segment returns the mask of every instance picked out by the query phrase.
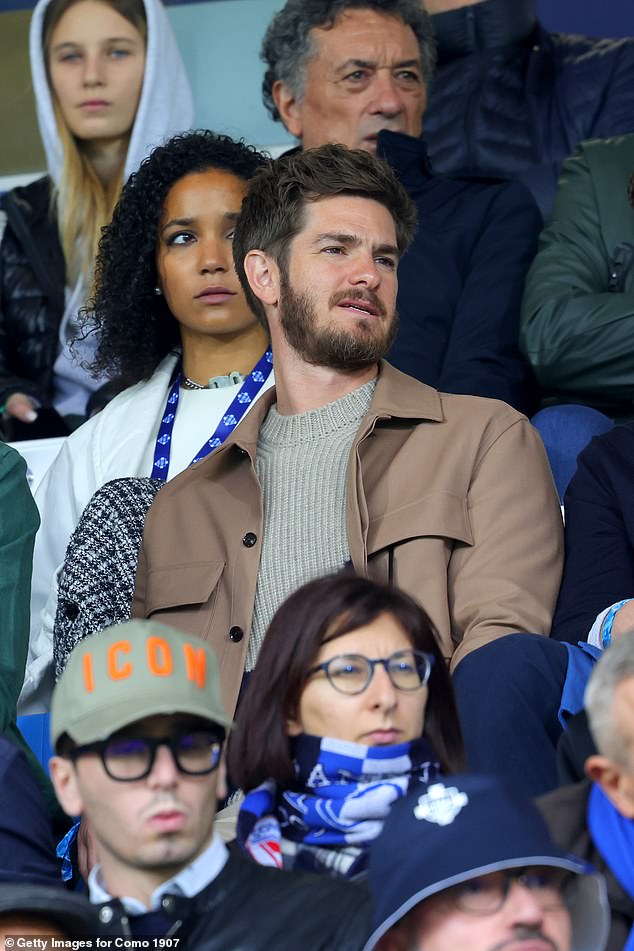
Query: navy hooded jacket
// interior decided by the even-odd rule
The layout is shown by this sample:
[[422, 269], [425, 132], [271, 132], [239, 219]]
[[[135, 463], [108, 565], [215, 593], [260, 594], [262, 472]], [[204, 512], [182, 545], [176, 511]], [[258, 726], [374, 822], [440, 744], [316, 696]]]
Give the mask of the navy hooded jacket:
[[611, 40], [549, 33], [537, 22], [534, 0], [488, 0], [431, 17], [438, 45], [438, 65], [431, 84], [424, 121], [424, 132], [434, 169], [445, 172], [468, 171], [511, 178], [528, 185], [546, 218], [553, 200], [561, 162], [574, 151], [580, 141], [591, 138], [605, 138], [634, 131], [634, 39]]
[[536, 383], [518, 345], [520, 307], [526, 274], [535, 254], [541, 221], [539, 212], [528, 191], [520, 184], [472, 178], [451, 178], [433, 173], [423, 141], [403, 134], [384, 131], [379, 134], [379, 154], [388, 161], [418, 208], [418, 229], [414, 241], [400, 263], [397, 306], [400, 317], [399, 333], [387, 358], [395, 367], [444, 392], [498, 398], [529, 415], [536, 407]]

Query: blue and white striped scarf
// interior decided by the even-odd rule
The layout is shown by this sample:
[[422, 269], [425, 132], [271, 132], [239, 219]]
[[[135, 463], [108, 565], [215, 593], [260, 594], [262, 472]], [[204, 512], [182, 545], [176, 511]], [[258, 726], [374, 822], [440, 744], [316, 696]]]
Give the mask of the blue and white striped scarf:
[[346, 741], [302, 735], [293, 740], [292, 748], [296, 778], [291, 788], [279, 789], [274, 781], [267, 781], [246, 795], [238, 817], [237, 836], [239, 844], [259, 864], [288, 869], [325, 872], [334, 876], [356, 877], [365, 871], [368, 846], [378, 835], [393, 804], [418, 783], [427, 783], [438, 774], [439, 766], [432, 748], [423, 738], [396, 745], [370, 747]]

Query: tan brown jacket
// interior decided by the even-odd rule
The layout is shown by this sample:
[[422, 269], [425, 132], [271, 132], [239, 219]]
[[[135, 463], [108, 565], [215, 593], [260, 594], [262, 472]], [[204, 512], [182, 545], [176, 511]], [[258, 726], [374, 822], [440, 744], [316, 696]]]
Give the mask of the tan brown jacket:
[[[399, 584], [423, 605], [438, 629], [442, 651], [453, 667], [467, 653], [509, 632], [549, 633], [563, 565], [562, 524], [559, 505], [541, 439], [526, 418], [504, 403], [483, 398], [442, 394], [382, 362], [372, 402], [353, 442], [348, 468], [347, 525], [349, 549], [357, 572]], [[218, 654], [226, 708], [234, 711], [243, 672], [252, 617], [262, 537], [262, 493], [254, 468], [259, 427], [275, 397], [274, 389], [265, 394], [221, 447], [165, 485], [148, 512], [138, 568], [133, 615], [158, 619], [209, 640]]]

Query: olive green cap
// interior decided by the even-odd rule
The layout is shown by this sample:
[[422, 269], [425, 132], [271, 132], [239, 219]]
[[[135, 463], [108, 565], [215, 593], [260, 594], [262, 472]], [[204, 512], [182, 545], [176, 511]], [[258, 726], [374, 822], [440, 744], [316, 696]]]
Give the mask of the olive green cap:
[[106, 739], [117, 731], [140, 719], [157, 714], [190, 714], [229, 728], [233, 725], [222, 704], [217, 659], [212, 649], [198, 637], [181, 632], [150, 620], [133, 620], [106, 629], [81, 641], [73, 650], [53, 693], [51, 713], [51, 741], [53, 748], [64, 733], [80, 746]]

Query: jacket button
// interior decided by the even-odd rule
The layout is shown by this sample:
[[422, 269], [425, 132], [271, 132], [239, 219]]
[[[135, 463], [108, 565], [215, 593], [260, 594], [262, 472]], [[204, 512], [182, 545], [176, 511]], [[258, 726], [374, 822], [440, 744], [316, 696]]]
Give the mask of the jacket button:
[[244, 536], [242, 540], [243, 545], [248, 548], [252, 547], [256, 544], [257, 540], [257, 536], [252, 532], [247, 532]]
[[230, 628], [229, 637], [232, 642], [237, 643], [241, 641], [244, 635], [243, 629], [238, 626], [234, 626]]
[[100, 909], [98, 916], [101, 923], [106, 924], [110, 923], [113, 919], [114, 915], [112, 908], [106, 905]]

